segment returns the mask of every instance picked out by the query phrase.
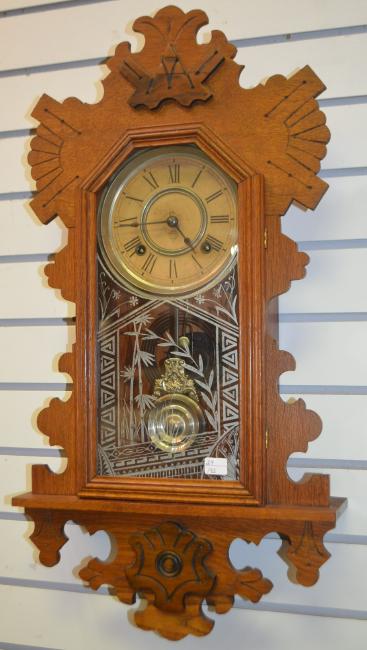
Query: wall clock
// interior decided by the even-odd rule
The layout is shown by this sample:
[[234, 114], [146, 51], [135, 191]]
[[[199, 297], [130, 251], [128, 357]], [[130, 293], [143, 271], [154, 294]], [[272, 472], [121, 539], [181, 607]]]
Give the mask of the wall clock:
[[289, 479], [285, 466], [290, 453], [303, 450], [321, 431], [320, 419], [299, 400], [287, 405], [278, 395], [279, 374], [295, 367], [291, 356], [277, 348], [277, 296], [289, 289], [290, 281], [303, 277], [308, 258], [281, 232], [280, 219], [293, 201], [314, 209], [328, 186], [316, 176], [330, 135], [315, 98], [325, 87], [308, 66], [287, 79], [278, 75], [251, 90], [239, 86], [240, 67], [233, 61], [236, 51], [221, 32], [213, 31], [210, 42], [198, 45], [195, 34], [208, 20], [201, 10], [185, 12], [171, 6], [135, 21], [134, 28], [145, 35], [144, 49], [133, 54], [128, 43], [121, 43], [107, 63], [111, 73], [104, 81], [104, 98], [96, 105], [86, 105], [73, 98], [60, 103], [44, 94], [33, 113], [40, 123], [28, 157], [38, 189], [31, 206], [44, 224], [59, 215], [68, 229], [68, 244], [46, 268], [50, 286], [60, 288], [65, 299], [76, 302], [76, 342], [71, 353], [63, 355], [58, 367], [74, 379], [70, 400], [53, 399], [38, 417], [39, 428], [66, 451], [69, 463], [63, 474], [54, 474], [45, 466], [33, 466], [32, 492], [13, 498], [36, 523], [31, 538], [40, 551], [40, 561], [49, 567], [60, 561], [59, 551], [67, 540], [62, 528], [71, 519], [92, 533], [103, 528], [116, 540], [116, 555], [105, 563], [93, 558], [79, 573], [93, 590], [106, 583], [123, 603], [133, 603], [138, 595], [146, 600], [145, 609], [134, 612], [137, 625], [172, 639], [207, 634], [214, 624], [201, 610], [204, 601], [223, 614], [231, 608], [236, 594], [256, 602], [273, 587], [257, 568], [235, 569], [228, 559], [228, 548], [235, 537], [258, 543], [269, 532], [280, 533], [284, 557], [295, 567], [299, 583], [309, 586], [317, 580], [320, 566], [330, 557], [322, 543], [346, 500], [329, 496], [329, 476], [312, 474], [297, 483]]

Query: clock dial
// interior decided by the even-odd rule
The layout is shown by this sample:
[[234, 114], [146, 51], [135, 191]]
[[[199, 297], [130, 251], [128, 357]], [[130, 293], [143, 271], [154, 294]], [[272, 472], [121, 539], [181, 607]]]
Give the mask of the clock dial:
[[192, 146], [153, 149], [136, 156], [119, 171], [103, 197], [100, 210], [100, 242], [114, 276], [124, 279], [128, 286], [141, 293], [164, 295], [190, 294], [220, 278], [226, 273], [235, 259], [237, 248], [237, 211], [235, 185], [232, 180], [200, 151]]

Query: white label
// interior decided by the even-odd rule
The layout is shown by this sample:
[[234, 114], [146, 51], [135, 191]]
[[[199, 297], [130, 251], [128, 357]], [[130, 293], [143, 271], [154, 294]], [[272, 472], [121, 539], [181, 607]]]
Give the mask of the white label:
[[205, 459], [204, 470], [205, 474], [210, 475], [219, 475], [223, 476], [227, 475], [227, 458], [218, 458], [206, 457]]

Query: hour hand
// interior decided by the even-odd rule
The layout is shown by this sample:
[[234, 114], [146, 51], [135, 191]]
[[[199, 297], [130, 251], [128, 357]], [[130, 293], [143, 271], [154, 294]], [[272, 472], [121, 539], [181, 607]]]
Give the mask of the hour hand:
[[169, 216], [167, 220], [167, 224], [171, 227], [175, 228], [179, 233], [182, 237], [184, 241], [184, 243], [190, 247], [193, 252], [194, 248], [191, 241], [188, 237], [186, 237], [184, 233], [181, 229], [177, 217], [173, 216]]
[[183, 238], [184, 243], [190, 247], [193, 252], [194, 250], [194, 248], [191, 241], [188, 237], [185, 236], [183, 232], [179, 226], [180, 225], [177, 225], [177, 229], [179, 233], [180, 233]]

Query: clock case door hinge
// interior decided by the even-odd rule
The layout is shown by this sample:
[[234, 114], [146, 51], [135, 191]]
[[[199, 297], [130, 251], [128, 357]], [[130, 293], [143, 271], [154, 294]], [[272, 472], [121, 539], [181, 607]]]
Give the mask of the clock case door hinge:
[[267, 249], [268, 247], [268, 230], [266, 227], [264, 230], [264, 236], [263, 240], [264, 248]]

